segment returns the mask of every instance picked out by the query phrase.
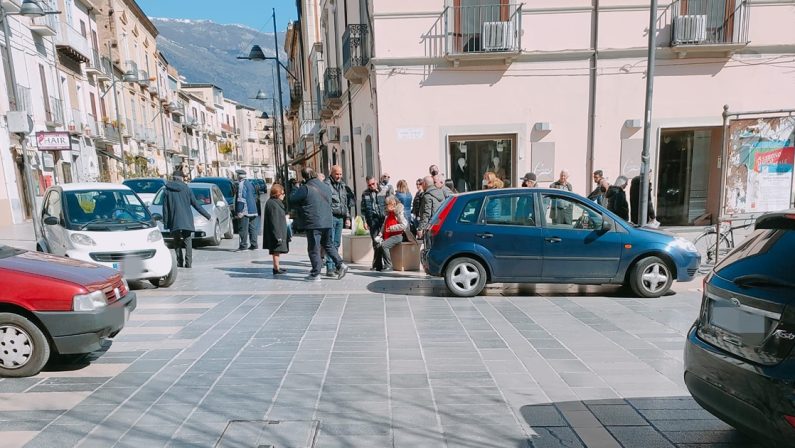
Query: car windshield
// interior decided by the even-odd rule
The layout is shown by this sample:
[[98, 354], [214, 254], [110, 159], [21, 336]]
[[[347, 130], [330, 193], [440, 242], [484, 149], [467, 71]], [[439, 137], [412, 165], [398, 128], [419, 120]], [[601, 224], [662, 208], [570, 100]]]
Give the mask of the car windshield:
[[149, 212], [136, 195], [131, 190], [86, 190], [82, 191], [64, 191], [65, 205], [65, 215], [68, 227], [84, 230], [117, 230], [121, 227], [126, 228], [136, 228], [151, 227], [152, 221]]
[[200, 204], [205, 205], [212, 204], [212, 198], [210, 189], [206, 188], [195, 187], [191, 187], [190, 189], [197, 200]]
[[154, 194], [164, 185], [164, 181], [157, 179], [134, 179], [130, 180], [124, 181], [124, 184], [137, 193], [141, 193]]

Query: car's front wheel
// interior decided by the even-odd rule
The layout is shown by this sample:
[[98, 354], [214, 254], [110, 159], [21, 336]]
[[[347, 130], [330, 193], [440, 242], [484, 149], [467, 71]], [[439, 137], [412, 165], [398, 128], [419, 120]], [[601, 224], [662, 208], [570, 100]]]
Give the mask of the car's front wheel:
[[467, 257], [459, 257], [451, 261], [447, 266], [444, 277], [448, 290], [455, 295], [461, 297], [472, 297], [478, 295], [486, 285], [487, 277], [486, 271], [480, 262], [474, 259]]
[[12, 313], [0, 313], [0, 377], [26, 377], [38, 374], [50, 358], [51, 349], [47, 338], [38, 326], [23, 316]]
[[176, 255], [172, 252], [171, 256], [172, 258], [171, 270], [166, 276], [155, 278], [150, 280], [153, 286], [160, 288], [161, 287], [168, 287], [172, 285], [176, 280], [178, 271], [176, 263]]
[[639, 261], [634, 267], [631, 275], [629, 281], [630, 286], [634, 293], [641, 297], [650, 298], [660, 297], [669, 291], [673, 281], [672, 272], [666, 263], [658, 257], [654, 256], [650, 256]]
[[220, 226], [220, 222], [216, 221], [214, 227], [212, 238], [210, 241], [210, 245], [212, 246], [216, 246], [220, 245], [222, 237]]

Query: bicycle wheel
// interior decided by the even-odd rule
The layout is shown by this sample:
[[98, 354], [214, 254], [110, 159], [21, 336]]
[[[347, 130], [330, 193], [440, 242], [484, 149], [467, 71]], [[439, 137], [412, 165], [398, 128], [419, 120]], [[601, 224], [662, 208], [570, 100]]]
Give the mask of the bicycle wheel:
[[[702, 259], [702, 265], [713, 266], [715, 265], [716, 257], [716, 245], [717, 235], [715, 231], [707, 231], [701, 235], [695, 240], [694, 244], [701, 255]], [[730, 246], [727, 236], [725, 234], [721, 234], [717, 252], [721, 258], [729, 252]]]

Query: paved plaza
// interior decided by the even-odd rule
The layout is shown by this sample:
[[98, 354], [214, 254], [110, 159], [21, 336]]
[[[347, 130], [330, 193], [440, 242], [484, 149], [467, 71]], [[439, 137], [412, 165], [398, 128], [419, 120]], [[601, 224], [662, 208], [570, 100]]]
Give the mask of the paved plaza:
[[181, 269], [176, 284], [165, 290], [137, 284], [139, 305], [122, 333], [102, 351], [81, 359], [51, 365], [35, 378], [0, 379], [0, 447], [215, 447], [500, 447], [750, 447], [756, 444], [704, 411], [690, 397], [682, 381], [682, 353], [685, 334], [699, 310], [701, 281], [675, 285], [676, 293], [659, 299], [635, 299], [615, 287], [489, 287], [486, 296], [469, 299], [449, 297], [442, 282], [415, 272], [377, 275], [363, 266], [354, 266], [344, 280], [303, 281], [308, 269], [304, 242], [299, 236], [282, 265], [290, 271], [282, 278], [274, 279], [266, 250], [233, 252], [237, 240], [226, 240], [221, 247], [197, 250], [193, 270]]

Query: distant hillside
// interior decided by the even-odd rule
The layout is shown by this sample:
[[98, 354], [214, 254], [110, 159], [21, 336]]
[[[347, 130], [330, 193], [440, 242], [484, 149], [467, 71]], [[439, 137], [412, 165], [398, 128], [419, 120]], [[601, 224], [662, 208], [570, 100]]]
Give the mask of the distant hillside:
[[[263, 106], [261, 101], [252, 100], [258, 89], [262, 89], [271, 97], [275, 82], [272, 75], [273, 61], [259, 62], [235, 59], [239, 56], [247, 56], [252, 44], [260, 45], [267, 56], [275, 56], [273, 33], [263, 33], [243, 25], [225, 25], [206, 20], [195, 20], [150, 18], [160, 32], [158, 39], [158, 47], [169, 61], [189, 83], [212, 83], [222, 88], [225, 97], [258, 108]], [[282, 72], [283, 96], [284, 100], [289, 100], [289, 90], [287, 86], [286, 74]], [[283, 51], [284, 33], [279, 33], [280, 57], [286, 66], [286, 56]]]

